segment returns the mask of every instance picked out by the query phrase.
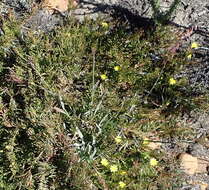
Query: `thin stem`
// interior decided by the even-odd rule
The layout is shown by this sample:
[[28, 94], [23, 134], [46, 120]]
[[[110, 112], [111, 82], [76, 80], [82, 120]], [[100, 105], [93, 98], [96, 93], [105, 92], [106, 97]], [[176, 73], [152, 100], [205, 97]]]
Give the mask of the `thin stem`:
[[95, 48], [92, 48], [93, 62], [92, 63], [93, 69], [92, 73], [93, 71], [92, 78], [92, 97], [91, 104], [92, 106], [94, 102], [95, 88], [95, 63], [96, 65], [95, 55], [96, 51]]

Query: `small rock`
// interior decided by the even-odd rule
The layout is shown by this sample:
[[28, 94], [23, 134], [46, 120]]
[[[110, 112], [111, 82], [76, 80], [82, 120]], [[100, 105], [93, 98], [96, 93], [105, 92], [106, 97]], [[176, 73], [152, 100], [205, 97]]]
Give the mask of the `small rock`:
[[[146, 136], [145, 140], [146, 139], [145, 143], [142, 143], [146, 145], [146, 147], [147, 147], [152, 150], [160, 149], [160, 148], [162, 144], [161, 141], [163, 141], [156, 137], [155, 138], [151, 137], [147, 138]], [[147, 144], [146, 142], [147, 140]]]
[[208, 184], [201, 184], [201, 186], [200, 184], [201, 190], [207, 190]]
[[27, 33], [26, 32], [31, 30], [33, 31], [40, 32], [38, 31], [48, 32], [52, 31], [56, 26], [61, 25], [62, 25], [63, 21], [63, 19], [61, 15], [57, 14], [52, 14], [49, 10], [45, 9], [40, 9], [42, 10], [39, 10], [33, 15], [29, 18], [23, 26], [23, 33]]
[[209, 165], [209, 161], [202, 159], [200, 159], [196, 157], [186, 153], [182, 153], [179, 158], [180, 158], [180, 164], [185, 173], [189, 175], [193, 175], [198, 173], [202, 174], [203, 173], [207, 173], [207, 169]]
[[188, 147], [188, 151], [190, 151], [186, 153], [188, 153], [196, 157], [197, 157], [209, 160], [209, 149], [203, 145], [199, 143], [195, 143], [191, 145]]
[[207, 161], [202, 159], [198, 159], [198, 168], [197, 173], [207, 173], [207, 169], [209, 165], [209, 161]]
[[68, 10], [69, 2], [68, 0], [44, 0], [42, 7], [46, 8], [47, 9], [52, 11], [57, 10], [57, 11], [64, 12]]
[[186, 153], [182, 153], [179, 158], [180, 160], [180, 164], [185, 173], [189, 175], [193, 175], [197, 172], [198, 168], [198, 160], [197, 158], [190, 155]]

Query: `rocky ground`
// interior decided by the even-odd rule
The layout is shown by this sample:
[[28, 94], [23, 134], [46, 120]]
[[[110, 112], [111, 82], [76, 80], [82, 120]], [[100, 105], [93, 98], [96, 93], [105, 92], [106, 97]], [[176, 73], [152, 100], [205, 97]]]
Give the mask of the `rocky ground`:
[[[78, 6], [76, 1], [71, 2], [74, 9], [68, 12], [66, 6], [58, 4], [53, 7], [49, 2], [46, 4], [42, 4], [38, 1], [30, 0], [5, 0], [1, 2], [0, 9], [0, 13], [5, 16], [10, 11], [14, 11], [17, 17], [25, 18], [25, 21], [22, 27], [23, 34], [26, 34], [28, 30], [32, 30], [36, 32], [42, 31], [47, 32], [54, 30], [55, 26], [63, 24], [66, 16], [73, 15], [81, 22], [87, 17], [95, 19], [101, 16], [111, 20], [111, 15], [115, 10], [130, 16], [126, 18], [139, 18], [133, 20], [136, 22], [140, 22], [140, 18], [144, 18], [147, 22], [151, 21], [152, 9], [146, 0], [81, 0]], [[182, 77], [187, 77], [193, 90], [194, 94], [198, 94], [205, 93], [209, 87], [209, 0], [182, 0], [179, 5], [170, 23], [175, 26], [177, 30], [186, 34], [179, 45], [179, 49], [194, 41], [199, 44], [199, 48], [196, 49], [194, 53], [191, 61], [197, 63], [185, 68], [175, 77], [178, 79]], [[199, 113], [198, 111], [182, 116], [179, 120], [179, 125], [183, 125], [189, 127], [194, 132], [192, 137], [195, 140], [169, 139], [164, 139], [169, 142], [161, 145], [160, 150], [161, 151], [167, 152], [168, 158], [175, 158], [179, 159], [180, 165], [180, 169], [183, 169], [185, 173], [185, 184], [182, 188], [182, 190], [204, 190], [209, 189], [209, 115], [206, 113]], [[161, 10], [165, 12], [173, 1], [167, 0], [161, 0]], [[3, 33], [0, 29], [0, 34]]]
[[179, 119], [179, 125], [183, 125], [189, 128], [187, 130], [192, 130], [193, 134], [189, 140], [176, 139], [174, 138], [172, 143], [165, 144], [161, 147], [163, 147], [164, 151], [168, 152], [168, 156], [171, 158], [176, 157], [179, 161], [180, 165], [179, 169], [185, 172], [184, 181], [185, 179], [185, 184], [182, 188], [182, 190], [207, 190], [209, 187], [209, 134], [209, 117], [208, 113], [191, 112], [190, 115], [185, 115]]

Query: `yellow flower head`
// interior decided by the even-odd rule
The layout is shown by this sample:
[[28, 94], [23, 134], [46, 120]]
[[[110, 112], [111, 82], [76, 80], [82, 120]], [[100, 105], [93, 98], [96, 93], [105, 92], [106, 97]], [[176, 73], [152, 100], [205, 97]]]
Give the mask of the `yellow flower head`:
[[122, 137], [121, 136], [117, 136], [116, 138], [115, 136], [115, 142], [118, 144], [122, 142]]
[[107, 22], [102, 22], [101, 25], [103, 28], [107, 29], [109, 26]]
[[126, 175], [127, 173], [127, 172], [123, 170], [121, 171], [120, 172], [121, 175]]
[[118, 171], [118, 166], [116, 165], [111, 165], [110, 167], [110, 171], [113, 173]]
[[151, 166], [155, 166], [159, 163], [158, 162], [155, 158], [151, 158], [150, 160], [150, 164]]
[[176, 80], [174, 78], [170, 78], [169, 80], [169, 84], [172, 85], [176, 84]]
[[149, 139], [148, 138], [144, 138], [143, 141], [143, 145], [148, 145], [149, 143]]
[[192, 54], [190, 54], [186, 57], [189, 59], [191, 59], [192, 58]]
[[101, 162], [100, 163], [104, 166], [108, 166], [109, 164], [108, 160], [106, 158], [102, 158]]
[[194, 49], [198, 48], [198, 44], [195, 42], [194, 41], [191, 45], [191, 48]]
[[120, 189], [121, 188], [125, 188], [126, 184], [124, 182], [120, 181], [119, 184]]
[[102, 80], [106, 80], [107, 79], [107, 75], [105, 74], [104, 74], [100, 75], [100, 76]]
[[121, 69], [120, 66], [115, 66], [114, 69], [115, 71], [119, 71]]

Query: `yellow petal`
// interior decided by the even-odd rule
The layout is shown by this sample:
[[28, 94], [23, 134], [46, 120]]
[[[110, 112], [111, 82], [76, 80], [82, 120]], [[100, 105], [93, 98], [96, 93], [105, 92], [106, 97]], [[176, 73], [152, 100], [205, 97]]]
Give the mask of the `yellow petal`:
[[115, 66], [114, 69], [115, 71], [119, 71], [121, 69], [120, 66]]
[[107, 22], [102, 22], [101, 25], [103, 28], [108, 28], [109, 26]]
[[115, 142], [118, 144], [122, 142], [122, 137], [121, 136], [117, 136], [115, 139]]
[[151, 166], [155, 166], [159, 163], [158, 162], [155, 158], [151, 158], [150, 160], [150, 164]]
[[113, 173], [118, 171], [118, 166], [117, 165], [114, 165], [110, 166], [110, 171], [113, 172]]
[[195, 48], [193, 49], [198, 48], [198, 44], [195, 42], [194, 41], [191, 45], [192, 50], [193, 48]]
[[190, 54], [186, 57], [189, 59], [191, 59], [192, 58], [192, 54]]
[[122, 175], [126, 175], [127, 173], [127, 172], [123, 170], [119, 173]]
[[121, 188], [125, 188], [126, 184], [124, 182], [120, 181], [119, 184], [120, 189]]
[[104, 166], [108, 166], [109, 164], [108, 160], [106, 158], [102, 158], [101, 162], [100, 163]]
[[174, 78], [170, 78], [169, 80], [169, 84], [172, 85], [176, 84], [176, 80]]
[[107, 79], [107, 75], [105, 74], [104, 74], [100, 75], [100, 76], [102, 80], [106, 80]]

